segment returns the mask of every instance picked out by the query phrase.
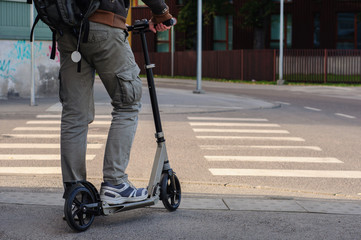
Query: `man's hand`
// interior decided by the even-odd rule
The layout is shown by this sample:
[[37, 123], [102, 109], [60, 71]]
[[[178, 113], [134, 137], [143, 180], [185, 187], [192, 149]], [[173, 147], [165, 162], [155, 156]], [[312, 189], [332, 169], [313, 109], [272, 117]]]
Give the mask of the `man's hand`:
[[162, 23], [156, 24], [156, 27], [154, 27], [154, 24], [150, 19], [149, 24], [149, 28], [152, 32], [156, 33], [157, 31], [160, 32], [166, 31], [172, 28], [170, 27], [172, 26], [167, 26]]

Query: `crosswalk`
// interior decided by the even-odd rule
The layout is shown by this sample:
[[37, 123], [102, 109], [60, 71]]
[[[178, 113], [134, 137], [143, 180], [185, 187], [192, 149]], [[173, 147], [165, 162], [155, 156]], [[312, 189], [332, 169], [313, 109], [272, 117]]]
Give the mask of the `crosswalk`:
[[[5, 133], [1, 134], [0, 149], [0, 174], [20, 175], [42, 175], [46, 174], [57, 175], [61, 175], [60, 160], [60, 114], [36, 115], [36, 120], [32, 120], [25, 122], [24, 126], [18, 126], [12, 129], [10, 133]], [[105, 134], [93, 134], [91, 130], [94, 125], [96, 128], [103, 127], [109, 127], [111, 120], [111, 115], [96, 115], [94, 123], [89, 127], [88, 142], [87, 147], [90, 153], [86, 155], [86, 161], [93, 161], [97, 155], [91, 151], [101, 149], [104, 145], [97, 143], [98, 140], [107, 138], [107, 130]], [[21, 164], [16, 163], [23, 160]]]
[[[280, 124], [270, 123], [268, 119], [260, 118], [239, 118], [199, 117], [193, 116], [188, 118], [188, 122], [196, 136], [200, 148], [204, 154], [204, 158], [212, 165], [219, 166], [223, 163], [227, 166], [231, 163], [282, 163], [297, 164], [302, 163], [306, 168], [312, 170], [294, 169], [264, 169], [242, 168], [221, 168], [211, 167], [207, 170], [214, 176], [280, 177], [325, 178], [361, 178], [361, 171], [345, 171], [312, 169], [313, 164], [335, 164], [341, 166], [344, 162], [331, 156], [323, 156], [325, 154], [319, 146], [313, 146], [307, 145], [306, 140], [300, 137], [292, 136], [290, 132], [281, 128]], [[291, 154], [301, 153], [302, 150], [302, 156], [297, 155], [289, 156]], [[258, 152], [263, 150], [265, 154], [261, 155]], [[276, 153], [276, 156], [269, 156]]]

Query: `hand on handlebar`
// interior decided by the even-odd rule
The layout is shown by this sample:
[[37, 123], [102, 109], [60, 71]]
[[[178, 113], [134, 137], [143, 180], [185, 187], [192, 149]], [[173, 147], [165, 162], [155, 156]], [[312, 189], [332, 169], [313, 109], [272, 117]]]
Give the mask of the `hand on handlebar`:
[[156, 31], [161, 32], [171, 29], [171, 26], [167, 26], [162, 23], [155, 24], [157, 25], [155, 27], [155, 25], [150, 19], [149, 24], [149, 30], [150, 30], [154, 33], [158, 32]]

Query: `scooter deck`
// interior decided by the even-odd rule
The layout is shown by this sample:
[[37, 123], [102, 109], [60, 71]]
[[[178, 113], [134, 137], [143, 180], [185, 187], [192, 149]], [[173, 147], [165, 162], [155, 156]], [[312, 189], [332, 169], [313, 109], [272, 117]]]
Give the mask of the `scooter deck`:
[[137, 202], [125, 203], [117, 205], [109, 205], [108, 203], [104, 202], [102, 203], [103, 213], [105, 215], [109, 215], [124, 211], [131, 210], [137, 208], [145, 207], [155, 205], [159, 200], [159, 196], [155, 196], [155, 197], [148, 198], [145, 200]]

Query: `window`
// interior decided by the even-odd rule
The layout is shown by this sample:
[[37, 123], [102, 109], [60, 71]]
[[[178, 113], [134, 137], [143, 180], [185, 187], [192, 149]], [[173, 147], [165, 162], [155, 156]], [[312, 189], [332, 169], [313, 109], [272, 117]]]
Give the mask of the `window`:
[[353, 13], [338, 13], [337, 16], [337, 43], [336, 45], [337, 49], [361, 49], [361, 22], [357, 14]]
[[135, 6], [145, 6], [145, 3], [141, 0], [135, 0], [135, 4], [134, 2]]
[[[277, 13], [277, 15], [271, 15], [271, 33], [270, 48], [279, 48], [280, 27], [280, 17]], [[289, 48], [293, 47], [292, 46], [292, 15], [290, 14], [286, 14], [284, 20], [284, 47]]]
[[314, 48], [320, 48], [320, 13], [316, 13], [314, 16], [314, 20], [313, 31], [314, 32], [313, 37], [313, 44]]
[[213, 49], [216, 50], [232, 50], [233, 48], [233, 17], [231, 16], [215, 16], [214, 20], [213, 29]]
[[163, 32], [157, 32], [157, 44], [156, 46], [157, 52], [170, 52], [170, 48], [171, 46], [170, 42], [171, 36], [171, 31], [165, 31]]

